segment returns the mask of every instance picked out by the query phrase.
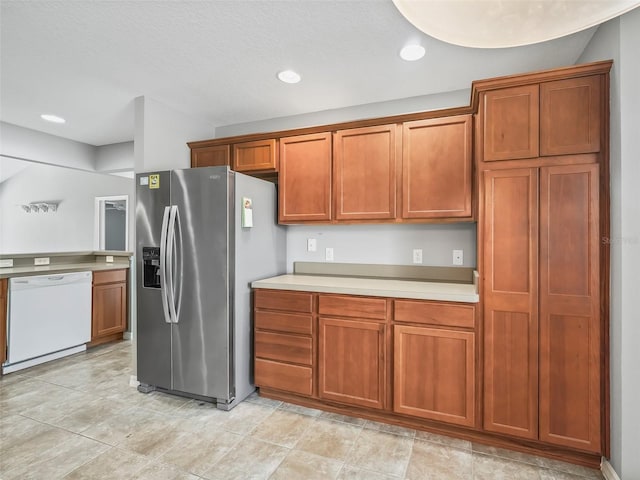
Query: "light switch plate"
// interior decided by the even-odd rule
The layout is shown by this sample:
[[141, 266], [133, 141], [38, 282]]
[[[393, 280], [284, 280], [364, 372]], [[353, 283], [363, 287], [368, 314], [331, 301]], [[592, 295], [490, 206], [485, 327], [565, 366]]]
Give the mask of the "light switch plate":
[[309, 252], [313, 252], [317, 251], [317, 240], [314, 238], [308, 238], [307, 241], [307, 251]]
[[113, 263], [114, 261], [114, 257], [111, 255], [107, 255], [105, 261], [106, 259], [106, 263]]
[[0, 268], [8, 268], [13, 267], [13, 259], [1, 259], [0, 262]]
[[34, 259], [34, 265], [49, 265], [50, 263], [50, 258], [48, 257], [37, 257], [35, 258]]
[[463, 250], [453, 250], [453, 265], [463, 266]]
[[334, 260], [334, 252], [333, 248], [326, 248], [325, 253], [325, 260], [328, 262], [333, 262]]

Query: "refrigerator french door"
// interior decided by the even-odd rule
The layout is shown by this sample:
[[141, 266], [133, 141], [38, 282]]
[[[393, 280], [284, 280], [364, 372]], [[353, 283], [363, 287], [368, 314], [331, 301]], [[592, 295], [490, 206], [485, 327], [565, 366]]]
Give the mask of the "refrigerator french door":
[[[215, 400], [220, 408], [230, 408], [238, 396], [243, 398], [253, 390], [250, 370], [251, 354], [250, 296], [248, 285], [251, 280], [282, 272], [284, 268], [284, 235], [275, 223], [275, 187], [267, 182], [231, 172], [227, 167], [210, 167], [141, 174], [137, 175], [136, 223], [138, 268], [137, 327], [137, 352], [139, 389], [144, 392], [158, 388], [195, 397]], [[250, 197], [263, 210], [254, 228], [243, 228], [240, 224], [240, 194]], [[254, 256], [261, 250], [261, 238], [268, 239], [272, 236], [276, 239], [270, 253], [262, 251], [262, 258]], [[239, 245], [245, 252], [235, 252]]]

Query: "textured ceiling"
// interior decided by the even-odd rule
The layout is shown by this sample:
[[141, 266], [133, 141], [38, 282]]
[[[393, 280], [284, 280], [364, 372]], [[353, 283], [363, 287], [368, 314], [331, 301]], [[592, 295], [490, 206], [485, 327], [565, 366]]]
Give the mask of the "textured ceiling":
[[[210, 123], [213, 127], [469, 88], [471, 80], [574, 64], [593, 34], [594, 28], [560, 39], [524, 47], [501, 49], [472, 49], [445, 44], [418, 31], [396, 9], [390, 0], [186, 1], [1, 1], [0, 23], [0, 120], [94, 145], [101, 145], [133, 140], [133, 98], [144, 95]], [[399, 49], [410, 41], [418, 41], [428, 49], [425, 58], [416, 62], [403, 62], [398, 56]], [[277, 71], [290, 68], [302, 74], [302, 82], [296, 85], [283, 84], [276, 79]], [[40, 113], [53, 113], [68, 119], [64, 126], [49, 124], [39, 118]]]

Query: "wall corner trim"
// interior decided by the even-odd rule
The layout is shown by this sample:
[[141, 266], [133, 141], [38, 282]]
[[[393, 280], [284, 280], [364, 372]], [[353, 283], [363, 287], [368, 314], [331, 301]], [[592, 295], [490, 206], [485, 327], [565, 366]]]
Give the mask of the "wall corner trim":
[[621, 480], [619, 476], [616, 472], [613, 467], [608, 460], [603, 457], [601, 464], [601, 469], [603, 476], [606, 480]]

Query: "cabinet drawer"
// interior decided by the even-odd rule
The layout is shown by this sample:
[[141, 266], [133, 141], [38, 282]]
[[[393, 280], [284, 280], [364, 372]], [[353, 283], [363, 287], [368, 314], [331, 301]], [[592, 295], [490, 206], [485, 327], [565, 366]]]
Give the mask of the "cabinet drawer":
[[456, 305], [433, 302], [415, 301], [395, 300], [395, 307], [394, 320], [398, 322], [406, 322], [435, 325], [450, 326], [468, 328], [474, 328], [475, 320], [475, 307], [472, 305]]
[[308, 365], [312, 365], [312, 342], [311, 337], [306, 337], [258, 331], [255, 334], [255, 356], [266, 359], [282, 361]]
[[254, 304], [255, 308], [261, 308], [266, 309], [288, 311], [306, 313], [312, 313], [313, 309], [312, 297], [312, 293], [273, 290], [259, 289], [255, 291], [254, 300]]
[[322, 315], [328, 315], [346, 317], [369, 318], [374, 319], [385, 320], [387, 312], [387, 301], [383, 298], [367, 298], [347, 296], [319, 296], [319, 313]]
[[125, 282], [127, 274], [126, 269], [120, 269], [122, 270], [117, 270], [101, 271], [93, 272], [93, 285], [110, 283]]
[[263, 387], [270, 388], [311, 396], [312, 392], [312, 368], [281, 363], [268, 360], [255, 359], [255, 384], [259, 387]]
[[275, 312], [259, 311], [255, 311], [255, 328], [262, 330], [271, 330], [295, 334], [312, 335], [312, 315], [306, 315]]

